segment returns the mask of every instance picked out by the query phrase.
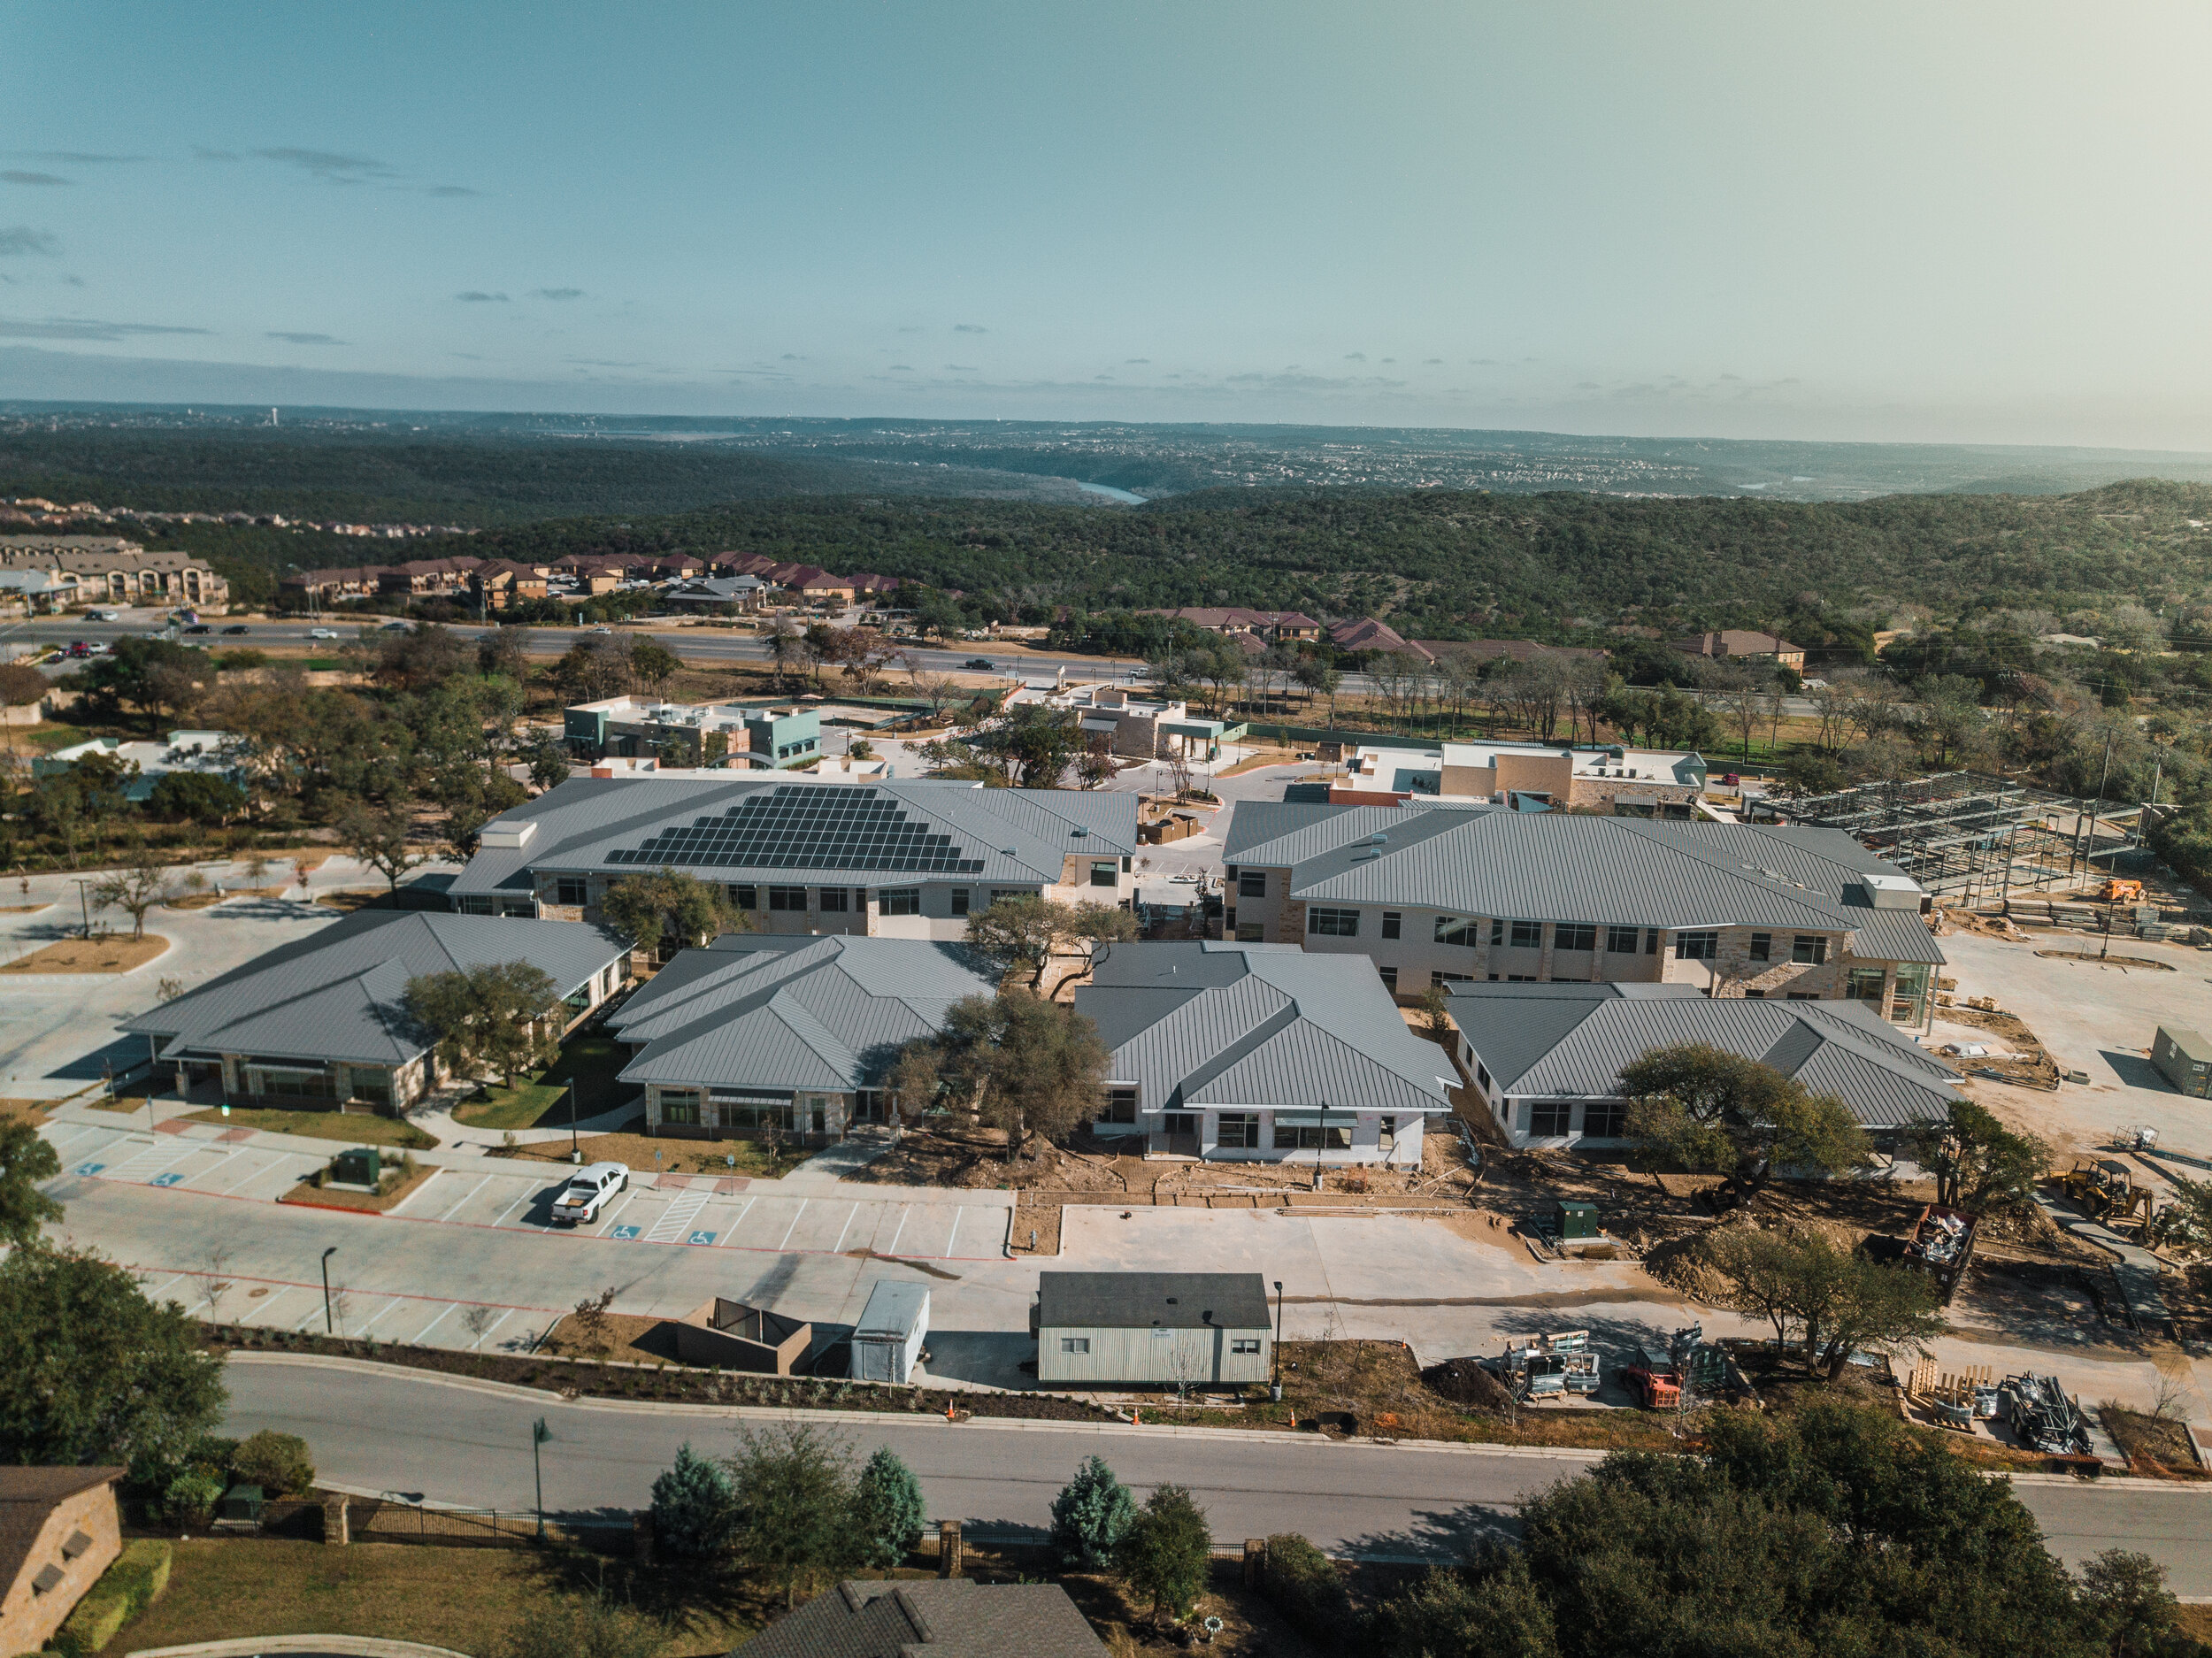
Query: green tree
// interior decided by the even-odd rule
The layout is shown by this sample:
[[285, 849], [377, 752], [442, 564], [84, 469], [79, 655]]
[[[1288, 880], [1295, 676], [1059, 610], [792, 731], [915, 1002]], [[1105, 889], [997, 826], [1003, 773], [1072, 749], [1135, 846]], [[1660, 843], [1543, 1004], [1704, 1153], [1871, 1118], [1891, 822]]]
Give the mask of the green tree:
[[308, 1442], [299, 1436], [272, 1430], [261, 1430], [237, 1445], [231, 1460], [232, 1470], [242, 1481], [260, 1485], [270, 1496], [304, 1493], [313, 1484], [316, 1471]]
[[2050, 1163], [2049, 1148], [2037, 1137], [2008, 1130], [1982, 1105], [1963, 1099], [1951, 1102], [1945, 1121], [1917, 1130], [1911, 1138], [1915, 1158], [1937, 1177], [1939, 1203], [1976, 1213], [2021, 1212], [2032, 1203], [2033, 1191]]
[[1833, 1377], [1855, 1350], [1896, 1351], [1924, 1346], [1944, 1330], [1939, 1289], [1925, 1274], [1876, 1263], [1861, 1253], [1839, 1248], [1816, 1232], [1721, 1233], [1709, 1239], [1705, 1254], [1730, 1284], [1730, 1304], [1738, 1311], [1770, 1320], [1780, 1346], [1796, 1332], [1808, 1368]]
[[[949, 1010], [931, 1053], [935, 1076], [969, 1102], [987, 1125], [1005, 1130], [1010, 1163], [1031, 1132], [1058, 1144], [1097, 1111], [1109, 1055], [1093, 1022], [1072, 1009], [1018, 990], [993, 997], [964, 997]], [[899, 1087], [918, 1090], [923, 1086], [922, 1061], [902, 1059]]]
[[511, 1086], [517, 1075], [542, 1060], [557, 1036], [545, 1028], [548, 1015], [556, 1006], [561, 989], [547, 972], [526, 962], [489, 963], [410, 978], [403, 997], [409, 1014], [435, 1038], [439, 1061], [449, 1076], [472, 1077], [488, 1068]]
[[148, 802], [150, 811], [160, 817], [188, 819], [204, 825], [224, 825], [244, 811], [249, 802], [244, 790], [228, 779], [203, 772], [179, 771], [163, 774], [155, 783]]
[[2092, 1621], [2103, 1635], [2110, 1658], [2154, 1658], [2170, 1653], [2177, 1658], [2193, 1648], [2199, 1654], [2206, 1650], [2200, 1643], [2176, 1643], [2179, 1617], [2179, 1600], [2168, 1585], [2166, 1570], [2142, 1554], [2108, 1548], [2082, 1564], [2082, 1596]]
[[352, 855], [386, 876], [389, 888], [395, 893], [401, 875], [426, 862], [429, 856], [411, 851], [412, 812], [407, 802], [401, 798], [380, 807], [364, 801], [355, 801], [344, 808], [334, 824], [341, 844]]
[[997, 899], [984, 910], [969, 915], [965, 939], [971, 948], [1004, 970], [1021, 964], [1040, 971], [1049, 957], [1054, 941], [1072, 921], [1066, 907], [1032, 894]]
[[666, 686], [683, 668], [682, 661], [675, 653], [649, 636], [640, 635], [633, 639], [629, 652], [630, 671], [637, 680], [649, 688], [657, 700], [664, 697]]
[[1179, 1619], [1187, 1615], [1205, 1587], [1210, 1575], [1212, 1539], [1204, 1513], [1184, 1486], [1165, 1483], [1154, 1490], [1115, 1547], [1116, 1566], [1135, 1593], [1150, 1601], [1156, 1618], [1164, 1611]]
[[86, 692], [94, 707], [111, 715], [122, 707], [133, 708], [150, 721], [156, 721], [162, 711], [188, 705], [193, 698], [195, 679], [206, 669], [203, 654], [165, 639], [126, 638], [116, 641], [108, 655], [94, 661], [81, 672]]
[[1759, 1190], [1778, 1166], [1828, 1175], [1863, 1166], [1870, 1155], [1864, 1132], [1847, 1105], [1832, 1096], [1815, 1095], [1764, 1063], [1705, 1043], [1688, 1043], [1652, 1050], [1621, 1070], [1623, 1086], [1631, 1099], [1627, 1133], [1645, 1149], [1690, 1171], [1725, 1173], [1740, 1199]]
[[1345, 1578], [1340, 1568], [1302, 1534], [1272, 1534], [1266, 1538], [1263, 1581], [1268, 1598], [1281, 1609], [1309, 1642], [1330, 1650], [1358, 1646], [1357, 1620]]
[[[1494, 1548], [1479, 1552], [1464, 1570], [1438, 1570], [1379, 1605], [1374, 1615], [1370, 1650], [1392, 1658], [1555, 1658], [1560, 1650], [1550, 1608], [1531, 1577], [1526, 1559], [1518, 1550]], [[1271, 1538], [1270, 1567], [1272, 1570], [1273, 1541]]]
[[678, 948], [701, 947], [723, 933], [745, 931], [749, 925], [746, 916], [729, 902], [724, 888], [666, 868], [654, 873], [630, 877], [611, 885], [600, 900], [600, 910], [606, 925], [642, 951], [658, 955], [664, 939], [674, 938]]
[[120, 1462], [139, 1470], [171, 1470], [181, 1464], [196, 1439], [219, 1422], [225, 1400], [220, 1359], [202, 1350], [197, 1327], [174, 1300], [157, 1305], [146, 1298], [134, 1275], [88, 1252], [19, 1247], [0, 1263], [0, 1464]]
[[672, 1466], [656, 1478], [652, 1490], [653, 1535], [657, 1548], [675, 1559], [700, 1559], [719, 1554], [730, 1546], [735, 1522], [735, 1495], [729, 1476], [719, 1463], [695, 1455], [687, 1442], [680, 1447]]
[[864, 1561], [871, 1543], [858, 1520], [858, 1493], [851, 1455], [846, 1444], [809, 1424], [785, 1424], [766, 1429], [741, 1429], [739, 1448], [726, 1463], [734, 1493], [733, 1541], [744, 1562], [780, 1580], [787, 1606], [795, 1605], [798, 1585], [849, 1570]]
[[1050, 1545], [1064, 1565], [1089, 1572], [1102, 1570], [1113, 1559], [1118, 1545], [1136, 1517], [1135, 1500], [1102, 1459], [1094, 1455], [1085, 1460], [1070, 1483], [1056, 1496], [1051, 1505]]
[[858, 1481], [858, 1506], [868, 1546], [868, 1563], [886, 1570], [900, 1565], [920, 1541], [927, 1524], [927, 1512], [918, 1481], [910, 1468], [886, 1446], [876, 1450], [862, 1469]]
[[0, 1243], [21, 1252], [39, 1244], [43, 1224], [60, 1222], [64, 1212], [61, 1204], [39, 1189], [39, 1183], [58, 1177], [61, 1167], [57, 1151], [25, 1117], [0, 1119]]

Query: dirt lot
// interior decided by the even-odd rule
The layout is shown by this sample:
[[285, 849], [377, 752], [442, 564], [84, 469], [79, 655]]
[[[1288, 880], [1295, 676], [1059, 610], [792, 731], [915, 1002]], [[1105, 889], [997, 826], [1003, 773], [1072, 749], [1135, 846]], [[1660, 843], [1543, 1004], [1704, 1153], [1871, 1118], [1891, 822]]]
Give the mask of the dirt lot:
[[136, 940], [119, 934], [58, 940], [0, 967], [0, 973], [27, 975], [74, 974], [111, 974], [126, 972], [158, 958], [171, 948], [168, 939], [151, 934]]
[[[583, 1162], [616, 1161], [626, 1164], [634, 1173], [648, 1175], [657, 1172], [713, 1172], [762, 1178], [778, 1178], [812, 1154], [804, 1148], [785, 1146], [772, 1150], [756, 1141], [700, 1141], [650, 1137], [636, 1132], [583, 1136], [577, 1144]], [[561, 1163], [572, 1162], [571, 1141], [562, 1139], [491, 1150], [490, 1156]]]

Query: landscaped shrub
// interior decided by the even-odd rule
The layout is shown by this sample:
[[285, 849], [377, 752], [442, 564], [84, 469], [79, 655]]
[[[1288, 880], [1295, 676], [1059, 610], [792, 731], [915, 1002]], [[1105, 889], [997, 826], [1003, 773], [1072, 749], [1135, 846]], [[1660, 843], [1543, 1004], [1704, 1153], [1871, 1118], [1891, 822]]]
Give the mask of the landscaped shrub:
[[225, 1489], [220, 1479], [202, 1471], [188, 1470], [173, 1477], [164, 1489], [162, 1508], [168, 1522], [188, 1531], [208, 1525]]
[[1085, 1460], [1072, 1480], [1052, 1501], [1050, 1543], [1064, 1564], [1082, 1570], [1097, 1570], [1104, 1566], [1136, 1516], [1134, 1499], [1102, 1459], [1094, 1455]]
[[718, 1554], [729, 1546], [734, 1523], [734, 1491], [722, 1465], [695, 1455], [687, 1442], [680, 1447], [672, 1467], [656, 1479], [652, 1490], [653, 1537], [657, 1549], [674, 1558], [697, 1558]]
[[52, 1639], [52, 1648], [67, 1658], [84, 1658], [104, 1648], [122, 1626], [160, 1596], [169, 1579], [173, 1549], [166, 1540], [141, 1539], [127, 1544], [117, 1560], [86, 1594]]
[[878, 1449], [863, 1469], [859, 1481], [860, 1510], [870, 1541], [871, 1564], [887, 1569], [900, 1565], [920, 1540], [926, 1525], [926, 1509], [916, 1475], [886, 1446]]
[[1338, 1567], [1302, 1534], [1271, 1534], [1266, 1540], [1264, 1585], [1266, 1593], [1308, 1639], [1325, 1646], [1350, 1631], [1354, 1615], [1349, 1593]]
[[231, 1467], [239, 1481], [261, 1486], [267, 1496], [303, 1493], [314, 1483], [315, 1470], [307, 1442], [298, 1436], [264, 1429], [240, 1443], [231, 1460]]

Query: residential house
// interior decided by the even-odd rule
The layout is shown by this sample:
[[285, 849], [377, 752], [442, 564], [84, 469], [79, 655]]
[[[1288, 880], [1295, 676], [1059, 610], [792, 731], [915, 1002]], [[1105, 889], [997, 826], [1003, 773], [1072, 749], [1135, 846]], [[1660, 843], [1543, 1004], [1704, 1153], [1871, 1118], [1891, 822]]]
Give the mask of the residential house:
[[124, 787], [125, 798], [136, 804], [149, 801], [161, 778], [174, 771], [197, 772], [234, 780], [240, 776], [235, 754], [240, 738], [226, 731], [174, 730], [162, 741], [97, 738], [31, 758], [34, 777], [58, 775], [94, 755], [113, 757], [131, 773]]
[[1363, 744], [1348, 760], [1346, 782], [1331, 787], [1332, 803], [1386, 804], [1420, 795], [1506, 804], [1516, 796], [1541, 805], [1640, 817], [1689, 817], [1705, 787], [1709, 768], [1694, 752], [1486, 741], [1417, 748]]
[[1711, 659], [1770, 663], [1801, 672], [1805, 664], [1805, 649], [1771, 633], [1737, 629], [1727, 629], [1703, 633], [1671, 641], [1673, 649], [1684, 654]]
[[1942, 1119], [1959, 1095], [1955, 1072], [1914, 1044], [1868, 1004], [1855, 1001], [1786, 1001], [1709, 997], [1690, 984], [1560, 983], [1454, 984], [1448, 1000], [1462, 1064], [1502, 1132], [1514, 1146], [1623, 1145], [1629, 1102], [1619, 1076], [1624, 1066], [1655, 1049], [1697, 1042], [1767, 1064], [1813, 1092], [1839, 1097], [1877, 1139], [1892, 1140], [1913, 1125]]
[[1096, 1133], [1140, 1143], [1146, 1154], [1230, 1161], [1376, 1163], [1419, 1168], [1425, 1122], [1449, 1110], [1446, 1060], [1433, 1044], [1413, 1035], [1365, 957], [1311, 955], [1289, 947], [1202, 941], [1120, 943], [1102, 951], [1089, 979], [1074, 991], [1074, 1009], [1094, 1022], [1112, 1056]]
[[841, 1138], [853, 1125], [895, 1121], [886, 1078], [904, 1045], [936, 1035], [952, 1005], [965, 996], [995, 994], [999, 973], [961, 945], [910, 938], [726, 934], [707, 948], [681, 951], [610, 1017], [609, 1031], [632, 1055], [620, 1078], [645, 1092], [648, 1132], [687, 1139], [749, 1139], [770, 1132], [814, 1143]]
[[1046, 1386], [1240, 1387], [1263, 1384], [1272, 1379], [1274, 1335], [1263, 1276], [1254, 1272], [1058, 1271], [1042, 1271], [1030, 1323], [1038, 1344], [1037, 1380]]
[[1319, 622], [1300, 611], [1266, 611], [1240, 607], [1180, 607], [1173, 609], [1140, 610], [1134, 614], [1163, 616], [1188, 623], [1194, 626], [1230, 636], [1247, 633], [1264, 641], [1292, 641], [1318, 640], [1323, 629]]
[[1417, 649], [1388, 625], [1371, 617], [1331, 623], [1326, 630], [1330, 641], [1340, 653], [1374, 653], [1381, 655], [1411, 654], [1428, 660], [1427, 652]]
[[227, 1103], [330, 1110], [357, 1101], [396, 1113], [434, 1088], [440, 1075], [432, 1034], [416, 1025], [403, 1005], [406, 985], [414, 977], [514, 962], [537, 966], [554, 980], [558, 999], [549, 1017], [554, 1036], [565, 1034], [629, 980], [631, 951], [626, 940], [597, 926], [461, 915], [363, 910], [343, 917], [296, 942], [283, 945], [124, 1024], [125, 1030], [154, 1038], [157, 1060], [176, 1069], [180, 1089], [215, 1078]]
[[148, 551], [142, 545], [121, 538], [68, 535], [0, 536], [0, 570], [45, 572], [49, 590], [58, 579], [74, 578], [76, 603], [88, 605], [120, 604], [189, 607], [216, 615], [227, 611], [229, 599], [227, 583], [204, 557], [177, 550]]
[[1539, 981], [1687, 983], [1716, 996], [1863, 1001], [1897, 1024], [1923, 1025], [1930, 1016], [1933, 971], [1946, 958], [1921, 917], [1924, 896], [1909, 879], [1839, 831], [1424, 803], [1416, 797], [1399, 808], [1239, 802], [1225, 834], [1225, 936], [1369, 957], [1394, 994], [1417, 996], [1432, 983]]
[[468, 573], [469, 590], [480, 607], [494, 610], [503, 610], [513, 603], [544, 600], [549, 594], [550, 566], [495, 558], [482, 563]]
[[0, 1466], [0, 1652], [33, 1654], [46, 1647], [78, 1602], [121, 1554], [119, 1516], [113, 1486], [128, 1473], [124, 1467], [101, 1465]]
[[463, 913], [538, 915], [594, 920], [607, 886], [627, 876], [668, 867], [722, 886], [760, 931], [962, 940], [969, 913], [1006, 895], [1128, 904], [1133, 893], [1138, 801], [1133, 794], [990, 788], [947, 780], [846, 783], [787, 774], [673, 778], [650, 774], [608, 779], [573, 778], [485, 825], [476, 854], [450, 889]]
[[809, 1601], [744, 1643], [745, 1658], [1107, 1658], [1108, 1650], [1057, 1584], [979, 1584], [966, 1577], [930, 1580], [849, 1580]]

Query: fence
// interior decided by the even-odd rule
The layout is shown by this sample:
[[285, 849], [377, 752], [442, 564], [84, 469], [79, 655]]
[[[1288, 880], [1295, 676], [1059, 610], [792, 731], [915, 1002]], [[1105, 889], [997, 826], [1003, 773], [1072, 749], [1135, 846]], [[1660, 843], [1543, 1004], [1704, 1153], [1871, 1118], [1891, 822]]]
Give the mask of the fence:
[[[353, 1541], [426, 1544], [447, 1547], [525, 1547], [534, 1546], [541, 1535], [539, 1516], [534, 1512], [430, 1508], [355, 1498], [349, 1504], [349, 1526]], [[626, 1513], [621, 1518], [586, 1524], [544, 1522], [541, 1534], [546, 1540], [604, 1547], [617, 1541], [626, 1542], [633, 1525]]]

